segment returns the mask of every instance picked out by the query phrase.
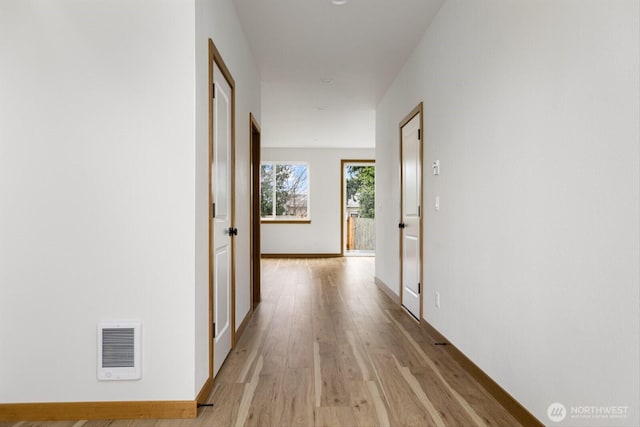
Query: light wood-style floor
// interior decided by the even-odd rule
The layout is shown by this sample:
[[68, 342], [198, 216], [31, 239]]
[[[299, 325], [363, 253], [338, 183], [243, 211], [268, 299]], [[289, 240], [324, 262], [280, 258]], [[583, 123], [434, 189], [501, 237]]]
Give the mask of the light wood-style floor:
[[373, 258], [354, 257], [329, 259], [263, 260], [262, 300], [236, 347], [229, 356], [216, 379], [210, 400], [215, 406], [201, 409], [196, 420], [163, 420], [0, 423], [0, 427], [16, 426], [77, 427], [104, 427], [269, 426], [514, 426], [521, 425], [509, 414], [439, 346], [434, 346], [434, 338], [376, 287], [373, 277]]

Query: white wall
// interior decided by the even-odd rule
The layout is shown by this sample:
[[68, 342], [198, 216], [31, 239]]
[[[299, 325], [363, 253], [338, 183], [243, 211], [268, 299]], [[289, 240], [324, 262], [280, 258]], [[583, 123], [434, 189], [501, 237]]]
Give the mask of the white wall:
[[[0, 5], [0, 199], [0, 402], [123, 400], [186, 400], [195, 398], [208, 376], [208, 90], [208, 38], [213, 38], [236, 82], [236, 224], [240, 231], [237, 241], [236, 312], [238, 326], [249, 312], [249, 111], [260, 121], [260, 79], [231, 0], [165, 1], [158, 2], [114, 1], [108, 3], [56, 1], [33, 3], [6, 1]], [[135, 382], [96, 382], [96, 326], [99, 320], [124, 318], [143, 321], [143, 380]]]
[[[131, 400], [178, 400], [194, 398], [194, 170], [195, 110], [194, 3], [179, 0], [154, 2], [135, 0], [115, 0], [107, 2], [4, 0], [0, 6], [0, 402]], [[106, 319], [140, 319], [143, 324], [143, 377], [142, 381], [102, 382], [96, 381], [96, 323]]]
[[[639, 260], [640, 256], [639, 217], [640, 172], [639, 161], [639, 5], [638, 1], [480, 2], [450, 0], [446, 2], [416, 50], [378, 106], [376, 136], [378, 213], [376, 275], [393, 288], [398, 289], [397, 187], [398, 123], [420, 101], [425, 101], [425, 167], [438, 158], [441, 162], [441, 176], [425, 175], [424, 317], [539, 419], [550, 424], [545, 411], [553, 401], [567, 406], [629, 406], [628, 418], [603, 420], [565, 419], [564, 425], [639, 425]], [[431, 208], [434, 195], [441, 195], [441, 210], [437, 213]], [[433, 292], [441, 292], [441, 309], [434, 309]]]
[[196, 148], [197, 152], [196, 175], [196, 321], [196, 376], [195, 391], [199, 391], [208, 375], [208, 183], [208, 38], [213, 40], [236, 82], [236, 188], [235, 197], [236, 205], [235, 218], [239, 233], [236, 239], [236, 328], [250, 311], [250, 232], [249, 215], [250, 211], [249, 112], [253, 113], [259, 124], [261, 119], [259, 74], [237, 16], [233, 0], [196, 0], [196, 45], [197, 75], [196, 98], [197, 105], [196, 128]]
[[307, 162], [309, 166], [310, 196], [310, 214], [311, 224], [262, 224], [261, 231], [261, 249], [264, 254], [336, 254], [341, 253], [340, 242], [340, 226], [341, 222], [340, 197], [341, 185], [340, 178], [341, 159], [374, 159], [375, 153], [373, 149], [314, 149], [292, 148], [262, 148], [262, 161], [298, 161]]

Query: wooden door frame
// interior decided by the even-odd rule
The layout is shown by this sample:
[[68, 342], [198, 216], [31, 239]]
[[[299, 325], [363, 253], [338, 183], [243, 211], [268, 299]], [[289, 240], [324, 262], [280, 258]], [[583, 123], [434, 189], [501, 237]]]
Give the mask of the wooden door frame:
[[[424, 138], [423, 123], [424, 119], [423, 110], [423, 102], [421, 102], [399, 123], [400, 159], [399, 157], [400, 207], [400, 224], [403, 219], [403, 176], [402, 172], [403, 162], [403, 138], [402, 131], [403, 127], [411, 121], [416, 115], [420, 116], [419, 124], [420, 140], [419, 161], [421, 174], [420, 179], [420, 209], [419, 230], [420, 234], [419, 245], [419, 277], [421, 289], [420, 296], [420, 305], [419, 322], [423, 317], [423, 298], [425, 286], [423, 279], [423, 233], [423, 227], [424, 207], [423, 203], [424, 181], [423, 153], [424, 145]], [[404, 309], [403, 302], [403, 252], [402, 231], [399, 227], [399, 257], [400, 263], [399, 267], [400, 277], [400, 287], [399, 298], [400, 304]]]
[[250, 290], [251, 312], [261, 300], [261, 202], [260, 184], [261, 162], [261, 129], [252, 113], [250, 113], [249, 122], [251, 183], [250, 202], [251, 217], [250, 232], [251, 268], [251, 286]]
[[341, 159], [340, 186], [340, 231], [341, 235], [340, 240], [341, 249], [339, 254], [344, 257], [345, 255], [344, 228], [345, 216], [344, 218], [345, 200], [345, 177], [344, 173], [346, 165], [351, 163], [360, 164], [358, 163], [367, 164], [373, 164], [375, 167], [375, 159]]
[[[227, 81], [231, 89], [231, 127], [230, 132], [231, 136], [230, 147], [230, 226], [235, 228], [235, 82], [213, 41], [209, 38], [209, 58], [208, 83], [209, 115], [208, 119], [209, 129], [209, 192], [208, 199], [209, 265], [209, 369], [209, 381], [212, 385], [214, 373], [214, 335], [213, 325], [214, 317], [214, 294], [213, 283], [214, 265], [213, 260], [214, 242], [212, 236], [212, 225], [213, 205], [212, 194], [213, 182], [211, 168], [213, 157], [213, 148], [214, 126], [213, 120], [214, 110], [213, 96], [214, 72], [214, 64], [218, 66], [223, 76]], [[231, 349], [235, 347], [236, 336], [235, 323], [235, 238], [230, 238], [231, 252], [230, 280], [231, 294]]]

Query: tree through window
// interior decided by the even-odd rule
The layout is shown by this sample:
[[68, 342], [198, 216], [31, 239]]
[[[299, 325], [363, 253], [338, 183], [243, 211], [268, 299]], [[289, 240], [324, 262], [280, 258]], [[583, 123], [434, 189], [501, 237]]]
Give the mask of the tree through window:
[[309, 199], [308, 166], [304, 163], [289, 163], [263, 162], [261, 166], [261, 218], [266, 219], [282, 219], [286, 220], [299, 219], [309, 219]]
[[346, 168], [346, 181], [347, 201], [352, 200], [356, 201], [359, 206], [359, 211], [357, 216], [363, 218], [375, 218], [375, 166], [348, 165]]

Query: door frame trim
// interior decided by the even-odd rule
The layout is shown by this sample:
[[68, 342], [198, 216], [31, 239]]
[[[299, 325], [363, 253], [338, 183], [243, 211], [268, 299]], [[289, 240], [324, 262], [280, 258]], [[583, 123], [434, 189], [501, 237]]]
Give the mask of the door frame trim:
[[261, 160], [261, 129], [254, 115], [250, 112], [249, 117], [249, 128], [251, 181], [250, 188], [250, 232], [251, 268], [250, 275], [251, 279], [250, 296], [250, 312], [254, 311], [255, 307], [261, 300], [261, 214], [260, 208], [261, 204], [260, 182]]
[[345, 177], [344, 173], [346, 165], [351, 163], [358, 164], [373, 164], [375, 168], [375, 159], [341, 159], [340, 180], [340, 207], [341, 205], [340, 214], [340, 246], [341, 244], [340, 256], [345, 256], [345, 244], [344, 240], [345, 238], [344, 231], [345, 214], [344, 210], [345, 206], [345, 190], [344, 186], [345, 182]]
[[[423, 107], [423, 102], [421, 102], [399, 122], [399, 148], [400, 152], [398, 173], [399, 173], [400, 193], [400, 222], [402, 222], [403, 214], [403, 196], [402, 191], [403, 185], [402, 166], [403, 158], [402, 141], [403, 143], [402, 131], [403, 127], [413, 119], [416, 115], [420, 115], [419, 125], [420, 137], [420, 146], [419, 161], [421, 174], [420, 179], [420, 209], [419, 230], [420, 234], [419, 243], [419, 277], [421, 290], [420, 291], [420, 311], [418, 321], [423, 318], [423, 298], [425, 286], [423, 279], [423, 266], [424, 262], [423, 255], [423, 245], [424, 233], [423, 228], [424, 206], [423, 200], [424, 186], [424, 166], [423, 162], [424, 138], [423, 124], [424, 120]], [[400, 274], [399, 291], [399, 296], [400, 306], [404, 308], [403, 304], [403, 252], [402, 229], [399, 229], [399, 270]]]
[[[213, 159], [213, 144], [214, 126], [212, 117], [214, 113], [213, 93], [214, 73], [214, 64], [218, 66], [223, 76], [227, 81], [231, 89], [231, 120], [230, 163], [230, 226], [235, 228], [235, 81], [213, 41], [209, 38], [208, 45], [208, 85], [209, 115], [208, 119], [209, 131], [209, 139], [208, 174], [209, 178], [208, 209], [209, 257], [209, 347], [209, 380], [213, 381], [214, 375], [214, 353], [213, 349], [214, 343], [213, 333], [214, 307], [214, 298], [213, 281], [214, 265], [212, 256], [214, 242], [212, 236], [212, 194], [213, 182], [211, 170], [211, 166]], [[231, 238], [231, 264], [230, 268], [231, 306], [231, 349], [235, 348], [236, 335], [235, 302], [235, 239]]]

